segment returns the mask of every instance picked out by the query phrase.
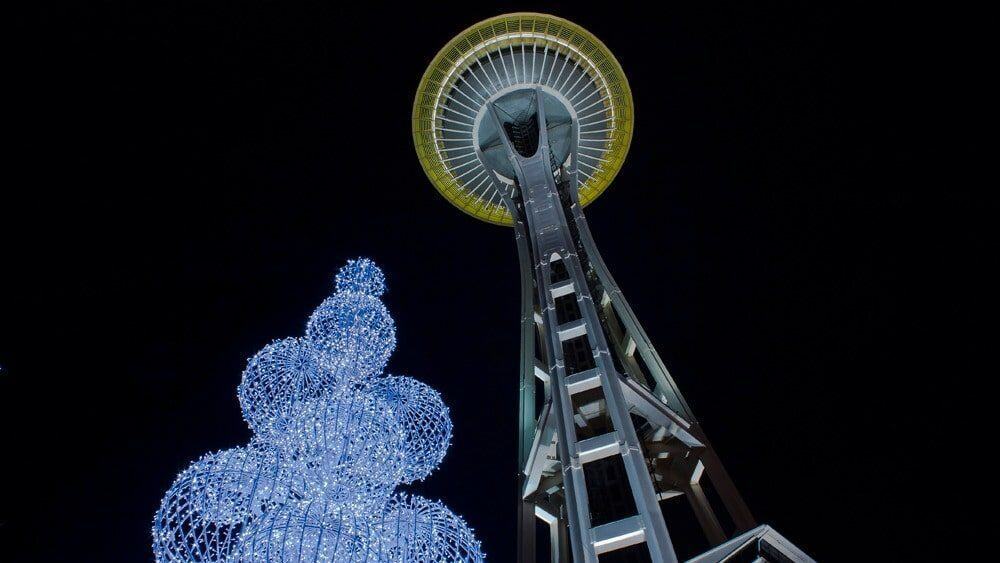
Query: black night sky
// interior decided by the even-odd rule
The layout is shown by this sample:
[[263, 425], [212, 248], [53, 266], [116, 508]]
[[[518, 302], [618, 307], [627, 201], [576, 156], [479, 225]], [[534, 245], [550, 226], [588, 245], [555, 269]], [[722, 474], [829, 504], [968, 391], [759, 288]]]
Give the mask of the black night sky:
[[631, 83], [637, 110], [632, 151], [615, 183], [587, 212], [601, 252], [755, 514], [819, 560], [942, 558], [957, 494], [948, 485], [964, 467], [943, 413], [955, 406], [953, 379], [971, 372], [973, 341], [962, 336], [974, 298], [961, 285], [965, 260], [983, 243], [953, 210], [971, 199], [959, 188], [936, 187], [934, 222], [914, 211], [923, 186], [886, 170], [914, 167], [917, 102], [904, 91], [915, 67], [904, 13], [888, 28], [814, 3], [703, 8], [534, 4], [368, 6], [369, 12], [343, 12], [335, 3], [105, 3], [68, 10], [48, 6], [13, 18], [20, 44], [7, 73], [18, 102], [10, 105], [16, 149], [8, 153], [22, 175], [3, 189], [0, 300], [0, 437], [3, 479], [0, 500], [0, 559], [7, 561], [141, 561], [151, 559], [149, 527], [160, 498], [179, 470], [205, 452], [241, 445], [249, 438], [234, 391], [247, 358], [273, 339], [302, 334], [306, 317], [332, 289], [332, 275], [347, 258], [373, 257], [388, 275], [387, 303], [397, 322], [398, 344], [389, 371], [416, 376], [440, 390], [452, 410], [456, 437], [442, 468], [414, 490], [447, 503], [476, 529], [492, 562], [513, 561], [519, 281], [512, 231], [475, 221], [448, 204], [428, 183], [411, 148], [410, 115], [414, 90], [427, 63], [454, 34], [485, 17], [525, 9], [554, 13], [588, 28], [616, 53]]

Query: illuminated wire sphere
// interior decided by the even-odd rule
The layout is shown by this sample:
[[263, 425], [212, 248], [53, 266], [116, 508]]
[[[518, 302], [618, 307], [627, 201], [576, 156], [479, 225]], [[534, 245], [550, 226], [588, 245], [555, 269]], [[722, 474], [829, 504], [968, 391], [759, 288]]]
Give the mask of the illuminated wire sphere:
[[182, 472], [164, 496], [153, 523], [153, 550], [157, 562], [186, 562], [223, 561], [234, 548], [237, 536], [248, 521], [263, 514], [289, 497], [285, 477], [276, 450], [255, 442], [250, 445], [205, 455]]
[[394, 563], [427, 562], [482, 562], [485, 558], [479, 542], [461, 517], [455, 514], [440, 502], [429, 500], [419, 496], [398, 495], [393, 497], [378, 524], [381, 541], [381, 560]]
[[376, 380], [370, 385], [373, 393], [383, 398], [395, 411], [397, 420], [405, 431], [405, 445], [403, 483], [409, 483], [424, 479], [436, 469], [443, 459], [450, 444], [452, 433], [452, 425], [448, 408], [437, 391], [420, 381], [409, 377], [401, 376], [387, 376]]
[[340, 383], [333, 373], [321, 367], [318, 355], [308, 340], [299, 338], [288, 338], [272, 342], [250, 359], [237, 391], [244, 418], [253, 431], [263, 437], [281, 429], [285, 425], [293, 407], [302, 401], [321, 397], [327, 394]]
[[275, 509], [256, 521], [240, 536], [238, 545], [230, 561], [244, 563], [346, 563], [361, 562], [374, 563], [378, 561], [378, 539], [367, 518], [357, 515], [342, 505], [322, 500], [310, 500], [289, 503]]
[[313, 313], [307, 323], [306, 336], [321, 354], [324, 368], [341, 378], [357, 380], [379, 373], [383, 370], [396, 345], [394, 321], [385, 306], [378, 298], [368, 294], [353, 292], [339, 292], [325, 300]]
[[255, 434], [249, 445], [206, 455], [181, 472], [163, 498], [152, 525], [154, 555], [157, 563], [336, 562], [404, 562], [482, 561], [478, 543], [463, 521], [441, 505], [419, 498], [391, 497], [398, 484], [423, 478], [439, 464], [449, 445], [452, 427], [447, 408], [436, 391], [413, 378], [388, 376], [362, 383], [363, 378], [381, 373], [395, 345], [395, 326], [379, 297], [385, 290], [384, 275], [369, 259], [352, 260], [337, 274], [337, 293], [322, 303], [309, 320], [305, 337], [276, 340], [250, 359], [237, 392], [244, 417]]
[[346, 292], [361, 293], [379, 298], [386, 290], [385, 277], [380, 268], [372, 261], [366, 258], [351, 259], [339, 270], [335, 278], [337, 292]]
[[283, 451], [301, 479], [307, 495], [358, 505], [383, 503], [402, 478], [405, 434], [403, 428], [397, 423], [393, 409], [385, 400], [362, 389], [343, 388], [335, 396], [303, 403], [278, 441]]
[[513, 225], [513, 220], [501, 196], [504, 182], [487, 171], [477, 155], [478, 132], [489, 102], [520, 88], [538, 88], [563, 102], [577, 123], [578, 162], [567, 162], [579, 175], [578, 193], [581, 206], [587, 206], [605, 190], [621, 168], [629, 149], [633, 128], [633, 102], [629, 84], [619, 64], [608, 48], [586, 29], [561, 18], [539, 13], [514, 13], [489, 18], [466, 29], [444, 46], [426, 70], [417, 91], [412, 112], [412, 131], [416, 152], [427, 176], [442, 195], [461, 210], [481, 220], [502, 225]]

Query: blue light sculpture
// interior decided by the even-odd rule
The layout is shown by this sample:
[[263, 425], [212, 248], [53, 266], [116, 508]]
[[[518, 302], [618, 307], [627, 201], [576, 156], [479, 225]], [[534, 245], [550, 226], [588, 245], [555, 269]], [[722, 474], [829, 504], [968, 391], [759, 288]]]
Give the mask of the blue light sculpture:
[[452, 428], [448, 409], [437, 391], [416, 379], [403, 376], [387, 376], [375, 380], [370, 387], [372, 392], [386, 401], [395, 412], [398, 422], [405, 432], [404, 451], [403, 483], [409, 483], [426, 478], [441, 462], [450, 444]]
[[157, 562], [344, 562], [484, 561], [480, 545], [464, 521], [437, 501], [392, 493], [398, 485], [426, 478], [442, 461], [451, 440], [452, 426], [447, 408], [437, 391], [410, 377], [380, 375], [395, 346], [395, 324], [380, 298], [385, 290], [385, 276], [373, 262], [363, 258], [349, 261], [336, 275], [336, 290], [309, 318], [305, 337], [276, 340], [250, 359], [237, 392], [244, 416], [254, 435], [249, 445], [206, 455], [183, 470], [164, 496], [153, 522], [153, 550]]
[[356, 381], [381, 373], [395, 347], [395, 331], [394, 322], [388, 311], [378, 298], [367, 294], [351, 292], [338, 292], [324, 301], [313, 313], [307, 324], [306, 335], [312, 345], [321, 355], [323, 367], [338, 376]]
[[340, 383], [335, 376], [321, 367], [319, 356], [307, 340], [299, 338], [288, 338], [273, 342], [250, 359], [237, 392], [246, 422], [257, 435], [266, 436], [276, 429], [279, 433], [298, 404], [303, 400], [323, 398]]
[[373, 261], [363, 258], [348, 260], [335, 277], [336, 292], [360, 293], [379, 298], [386, 290], [384, 274]]
[[307, 496], [321, 495], [330, 500], [358, 505], [384, 504], [388, 496], [400, 481], [408, 461], [404, 457], [404, 430], [398, 422], [390, 405], [379, 397], [359, 388], [345, 387], [334, 400], [315, 400], [302, 403], [285, 431], [275, 443], [295, 465]]
[[414, 495], [410, 496], [402, 495], [392, 498], [377, 526], [378, 536], [381, 542], [379, 548], [381, 560], [402, 563], [417, 561], [451, 562], [456, 561], [482, 561], [483, 557], [477, 540], [462, 518], [455, 514], [443, 504]]
[[157, 561], [180, 561], [197, 562], [226, 561], [238, 542], [238, 534], [246, 522], [263, 514], [289, 497], [288, 479], [274, 449], [253, 440], [250, 445], [205, 455], [181, 473], [167, 492], [154, 519], [153, 530], [153, 545]]
[[309, 562], [366, 563], [387, 561], [382, 552], [377, 532], [368, 516], [354, 513], [344, 505], [320, 499], [289, 502], [280, 506], [254, 521], [240, 535], [240, 540], [228, 561], [265, 562], [276, 561], [302, 563]]

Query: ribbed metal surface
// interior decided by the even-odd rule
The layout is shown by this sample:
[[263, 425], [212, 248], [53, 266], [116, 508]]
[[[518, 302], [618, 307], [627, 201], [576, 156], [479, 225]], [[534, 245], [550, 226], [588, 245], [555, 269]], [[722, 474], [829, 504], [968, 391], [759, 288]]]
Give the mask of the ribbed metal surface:
[[452, 203], [470, 215], [494, 224], [511, 225], [512, 219], [498, 192], [498, 181], [480, 163], [475, 151], [473, 133], [475, 122], [487, 100], [502, 92], [523, 86], [540, 85], [562, 97], [576, 114], [579, 125], [579, 160], [575, 165], [580, 177], [579, 195], [581, 204], [586, 206], [606, 189], [624, 162], [632, 136], [633, 106], [629, 86], [618, 62], [604, 44], [584, 29], [566, 20], [545, 14], [515, 13], [484, 20], [461, 33], [441, 50], [425, 72], [417, 92], [413, 112], [413, 137], [420, 162], [435, 187]]

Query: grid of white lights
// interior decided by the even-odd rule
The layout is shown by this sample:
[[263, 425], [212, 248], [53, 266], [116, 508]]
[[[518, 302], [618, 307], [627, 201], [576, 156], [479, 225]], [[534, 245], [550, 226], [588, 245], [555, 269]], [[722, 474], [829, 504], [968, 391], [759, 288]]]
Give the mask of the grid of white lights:
[[153, 522], [153, 550], [157, 562], [363, 562], [484, 561], [484, 555], [470, 527], [443, 504], [396, 491], [397, 486], [424, 479], [439, 466], [450, 444], [452, 427], [447, 407], [434, 389], [413, 378], [382, 374], [396, 343], [394, 322], [380, 298], [386, 287], [383, 273], [371, 260], [350, 260], [336, 276], [336, 292], [322, 303], [308, 320], [305, 336], [274, 341], [250, 359], [237, 392], [244, 416], [254, 435], [248, 445], [205, 455], [182, 472], [164, 496]]

